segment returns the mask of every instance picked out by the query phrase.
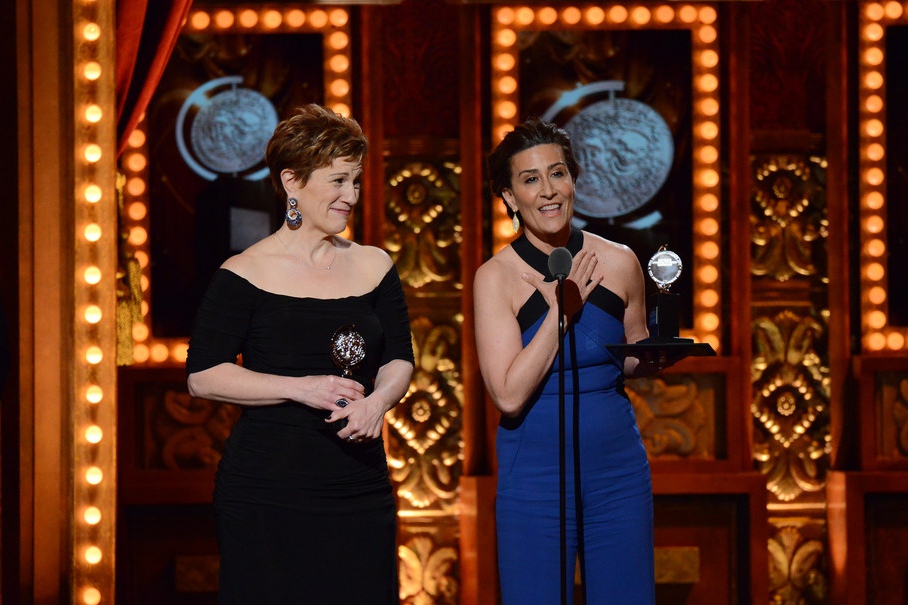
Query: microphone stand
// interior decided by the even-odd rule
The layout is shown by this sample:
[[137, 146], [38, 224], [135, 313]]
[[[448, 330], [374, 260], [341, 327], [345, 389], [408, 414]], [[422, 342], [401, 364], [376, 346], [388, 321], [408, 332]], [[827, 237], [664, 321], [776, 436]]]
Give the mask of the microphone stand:
[[567, 556], [566, 533], [566, 446], [565, 439], [566, 423], [565, 416], [564, 339], [565, 328], [564, 321], [564, 275], [559, 273], [556, 277], [557, 281], [556, 290], [558, 313], [558, 378], [559, 396], [558, 403], [559, 425], [559, 484], [560, 528], [561, 598], [562, 605], [567, 605]]

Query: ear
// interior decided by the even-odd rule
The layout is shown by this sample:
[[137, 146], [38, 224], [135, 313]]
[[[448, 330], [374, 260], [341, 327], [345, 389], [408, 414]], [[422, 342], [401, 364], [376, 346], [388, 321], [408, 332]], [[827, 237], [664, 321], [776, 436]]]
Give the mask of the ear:
[[299, 187], [299, 184], [293, 172], [289, 169], [284, 169], [280, 174], [282, 183], [285, 189], [289, 192], [290, 189], [294, 189]]
[[510, 189], [502, 189], [501, 193], [501, 197], [512, 211], [516, 213], [517, 211], [516, 205], [514, 199], [514, 195]]

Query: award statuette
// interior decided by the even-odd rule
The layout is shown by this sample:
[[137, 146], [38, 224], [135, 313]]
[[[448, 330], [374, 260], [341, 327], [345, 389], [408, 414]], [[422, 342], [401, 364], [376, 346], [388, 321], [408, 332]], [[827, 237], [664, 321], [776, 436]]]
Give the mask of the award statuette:
[[[341, 375], [346, 378], [351, 378], [354, 368], [365, 359], [365, 338], [355, 330], [355, 325], [349, 324], [337, 329], [331, 337], [330, 348], [331, 357], [334, 362], [341, 370]], [[331, 424], [337, 432], [347, 426], [347, 419], [343, 418]], [[350, 403], [345, 399], [341, 398], [335, 402], [338, 407], [346, 407]]]
[[715, 356], [715, 350], [707, 343], [697, 343], [691, 338], [678, 337], [680, 325], [679, 317], [680, 309], [680, 296], [669, 292], [669, 288], [680, 276], [683, 265], [679, 255], [663, 246], [650, 259], [647, 266], [648, 274], [660, 290], [649, 298], [647, 325], [650, 336], [636, 343], [605, 345], [613, 355], [632, 356], [640, 358], [677, 361], [689, 356]]

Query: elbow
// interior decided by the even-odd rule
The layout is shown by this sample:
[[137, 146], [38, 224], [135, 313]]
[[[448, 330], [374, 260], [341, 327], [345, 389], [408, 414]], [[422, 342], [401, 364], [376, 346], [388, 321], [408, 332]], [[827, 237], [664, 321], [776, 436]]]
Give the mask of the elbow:
[[502, 416], [512, 418], [520, 415], [525, 405], [525, 401], [504, 397], [500, 397], [492, 395], [492, 400], [495, 406], [502, 415]]
[[202, 389], [199, 378], [197, 374], [190, 374], [187, 378], [187, 386], [189, 394], [193, 397], [205, 398], [205, 393]]

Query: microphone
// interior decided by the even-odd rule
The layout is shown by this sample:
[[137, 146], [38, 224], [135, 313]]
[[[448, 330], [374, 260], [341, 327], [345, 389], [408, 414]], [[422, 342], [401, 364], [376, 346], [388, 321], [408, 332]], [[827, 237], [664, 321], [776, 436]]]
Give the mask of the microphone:
[[563, 247], [558, 247], [552, 251], [548, 258], [548, 269], [552, 276], [559, 281], [565, 279], [570, 272], [572, 267], [572, 256], [569, 250]]

